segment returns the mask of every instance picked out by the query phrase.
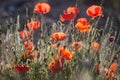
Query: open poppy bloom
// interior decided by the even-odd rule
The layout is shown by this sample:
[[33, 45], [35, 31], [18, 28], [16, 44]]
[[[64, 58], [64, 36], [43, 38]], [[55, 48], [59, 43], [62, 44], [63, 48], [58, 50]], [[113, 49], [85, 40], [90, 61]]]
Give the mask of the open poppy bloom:
[[15, 63], [14, 68], [14, 70], [19, 73], [22, 73], [28, 70], [29, 70], [29, 66], [27, 65], [16, 65]]
[[62, 56], [67, 60], [71, 60], [73, 56], [72, 55], [68, 49], [63, 47], [59, 47], [58, 50], [59, 55]]
[[62, 70], [64, 65], [64, 61], [63, 57], [57, 56], [57, 57], [52, 60], [52, 61], [48, 66], [49, 70], [54, 73], [56, 73]]
[[96, 42], [92, 42], [91, 45], [91, 46], [94, 51], [98, 51], [100, 48], [100, 43]]
[[61, 15], [60, 19], [63, 23], [65, 20], [69, 21], [74, 19], [79, 12], [79, 9], [75, 7], [68, 7], [67, 11], [64, 10], [62, 15]]
[[108, 78], [114, 78], [115, 76], [115, 71], [117, 70], [117, 66], [118, 66], [117, 62], [113, 62], [115, 63], [112, 63], [109, 69], [109, 71], [107, 77]]
[[98, 51], [100, 48], [100, 43], [96, 42], [92, 42], [91, 45], [91, 46], [94, 51]]
[[29, 41], [25, 41], [23, 45], [24, 45], [24, 49], [27, 50], [28, 53], [32, 51], [34, 48], [34, 47], [33, 43]]
[[87, 19], [85, 18], [79, 18], [78, 17], [77, 22], [80, 22], [84, 25], [88, 24], [87, 23]]
[[35, 30], [39, 28], [40, 26], [40, 21], [32, 21], [27, 23], [27, 27], [32, 30]]
[[72, 49], [75, 50], [81, 50], [82, 49], [82, 45], [81, 42], [73, 42], [72, 45]]
[[52, 39], [57, 40], [65, 40], [66, 38], [66, 34], [62, 32], [55, 32], [57, 33], [53, 33], [51, 36]]
[[108, 73], [109, 70], [106, 68], [104, 68], [103, 71], [104, 73]]
[[115, 62], [113, 63], [112, 63], [109, 69], [111, 70], [109, 71], [115, 72], [117, 69], [118, 64]]
[[26, 30], [24, 30], [19, 33], [21, 34], [19, 34], [21, 39], [29, 39], [30, 37], [30, 32]]
[[34, 8], [34, 12], [42, 13], [45, 14], [49, 12], [50, 12], [51, 7], [50, 6], [48, 3], [42, 2], [44, 3], [37, 3]]
[[80, 30], [80, 32], [89, 32], [90, 28], [91, 25], [88, 23], [86, 18], [79, 18], [77, 21], [76, 25], [75, 26], [76, 28]]
[[102, 11], [102, 7], [101, 6], [93, 5], [89, 7], [86, 12], [88, 16], [91, 16], [92, 18], [93, 19], [98, 16], [103, 16], [101, 9]]

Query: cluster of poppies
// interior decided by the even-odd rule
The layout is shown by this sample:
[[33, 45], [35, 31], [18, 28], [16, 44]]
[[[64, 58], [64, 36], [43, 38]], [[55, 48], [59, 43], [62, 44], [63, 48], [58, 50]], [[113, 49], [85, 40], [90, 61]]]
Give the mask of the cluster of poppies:
[[[49, 63], [48, 67], [51, 72], [56, 73], [60, 71], [64, 68], [65, 61], [70, 61], [73, 57], [74, 56], [71, 51], [70, 52], [67, 48], [60, 45], [57, 47], [58, 52], [56, 56], [55, 55], [55, 59], [54, 57], [50, 63]], [[56, 44], [61, 41], [63, 41], [67, 38], [65, 33], [61, 32], [56, 32], [52, 34], [51, 37], [54, 41], [55, 40], [56, 43], [54, 44]], [[71, 47], [73, 51], [77, 50], [81, 50], [82, 49], [82, 45], [81, 42], [73, 42], [71, 46]], [[56, 46], [57, 45], [53, 46], [56, 47]]]
[[[31, 35], [30, 31], [29, 30], [38, 30], [36, 29], [40, 28], [40, 21], [36, 20], [32, 20], [26, 24], [27, 28], [28, 26], [28, 31], [27, 29], [22, 30], [19, 35], [21, 39], [25, 40], [23, 44], [23, 45], [25, 52], [23, 55], [24, 58], [34, 59], [34, 54], [32, 54], [32, 52], [34, 49], [34, 44], [30, 41]], [[48, 66], [50, 71], [54, 73], [61, 71], [63, 69], [65, 61], [66, 60], [68, 61], [72, 59], [73, 55], [71, 53], [67, 48], [61, 46], [59, 47], [58, 48], [58, 53], [54, 59], [52, 60]], [[67, 21], [74, 20], [79, 12], [80, 12], [78, 8], [76, 7], [68, 7], [67, 10], [64, 10], [62, 16], [61, 14], [60, 19], [62, 22]], [[79, 29], [81, 33], [82, 32], [89, 32], [90, 28], [91, 25], [88, 22], [86, 18], [80, 18], [78, 19], [77, 20], [77, 24], [76, 22], [75, 28]], [[35, 13], [46, 14], [50, 12], [51, 8], [49, 4], [45, 2], [41, 2], [43, 3], [37, 3], [34, 8], [34, 11]], [[98, 16], [103, 16], [102, 11], [101, 12], [102, 8], [100, 6], [94, 5], [90, 7], [89, 7], [86, 12], [88, 16], [91, 16], [92, 18], [93, 19]], [[66, 39], [66, 34], [63, 32], [56, 32], [51, 35], [51, 38], [56, 41], [61, 41]], [[15, 71], [21, 72], [20, 73], [25, 71], [29, 69], [28, 65], [24, 64], [25, 65], [15, 65], [14, 67]], [[81, 42], [73, 42], [72, 46], [73, 50], [81, 50], [82, 46]], [[98, 43], [94, 43], [92, 47], [96, 52], [100, 46]]]
[[[68, 49], [61, 46], [59, 46], [58, 51], [58, 53], [54, 59], [49, 63], [48, 67], [51, 72], [56, 73], [62, 70], [64, 66], [65, 60], [71, 60], [72, 58], [72, 56], [69, 50]], [[56, 32], [52, 34], [51, 37], [52, 39], [56, 41], [56, 44], [58, 41], [62, 41], [66, 39], [66, 34], [62, 32]]]
[[115, 73], [118, 67], [118, 63], [117, 62], [113, 62], [110, 66], [109, 68], [105, 68], [101, 69], [99, 64], [97, 62], [95, 65], [96, 71], [97, 69], [98, 74], [102, 75], [105, 74], [106, 76], [106, 78], [114, 78], [115, 77]]
[[[76, 7], [68, 7], [67, 10], [64, 10], [62, 15], [61, 15], [60, 19], [63, 23], [66, 19], [66, 21], [74, 20], [78, 13], [80, 12], [78, 8]], [[92, 20], [97, 17], [99, 16], [103, 16], [102, 11], [102, 7], [101, 6], [93, 5], [89, 7], [86, 12], [87, 14], [87, 15], [92, 17]], [[91, 24], [90, 26], [90, 23], [88, 23], [86, 18], [79, 18], [78, 20], [77, 18], [77, 22], [75, 26], [75, 27], [81, 31], [79, 32], [89, 32]]]
[[48, 66], [48, 67], [51, 72], [56, 73], [62, 70], [64, 66], [65, 60], [69, 61], [70, 60], [72, 59], [72, 55], [70, 51], [66, 48], [62, 47], [59, 47], [58, 49], [58, 53], [54, 59], [52, 60]]
[[[65, 62], [65, 61], [69, 62], [71, 59], [72, 61], [72, 59], [74, 55], [75, 54], [71, 53], [74, 52], [76, 50], [80, 51], [82, 48], [82, 43], [80, 42], [76, 42], [78, 41], [74, 42], [71, 44], [72, 52], [70, 51], [66, 48], [68, 47], [64, 47], [61, 45], [58, 46], [54, 45], [54, 47], [57, 47], [58, 52], [56, 56], [55, 55], [55, 59], [54, 57], [50, 63], [49, 63], [48, 67], [51, 72], [56, 73], [62, 70], [63, 70]], [[60, 41], [64, 41], [66, 38], [66, 34], [62, 32], [56, 32], [52, 34], [51, 37], [54, 41], [55, 40], [56, 43], [54, 44], [56, 44], [60, 42]]]
[[[74, 20], [77, 14], [80, 12], [78, 8], [76, 7], [68, 7], [66, 11], [64, 9], [62, 16], [61, 14], [60, 20], [63, 21], [68, 20], [66, 21]], [[86, 12], [88, 16], [91, 16], [92, 18], [93, 19], [99, 16], [103, 16], [102, 11], [102, 7], [101, 6], [93, 5], [89, 7]]]
[[[23, 39], [24, 43], [23, 41], [23, 45], [25, 52], [22, 56], [24, 59], [34, 59], [35, 56], [36, 55], [31, 52], [34, 50], [34, 46], [33, 42], [30, 41], [31, 35], [31, 34], [29, 30], [34, 30], [38, 30], [36, 29], [40, 28], [40, 21], [34, 20], [33, 20], [31, 21], [26, 24], [28, 28], [29, 29], [28, 31], [27, 29], [22, 30], [19, 34], [20, 38]], [[36, 13], [40, 13], [45, 14], [49, 12], [51, 8], [50, 8], [49, 4], [45, 3], [37, 3], [34, 8], [34, 12]], [[29, 66], [26, 64], [20, 65], [22, 64], [15, 64], [14, 66], [14, 70], [20, 73], [21, 73], [29, 69]]]
[[[30, 32], [26, 30], [24, 30], [19, 33], [21, 34], [19, 34], [21, 39], [26, 39], [26, 41], [24, 41], [23, 46], [25, 51], [23, 55], [22, 53], [22, 57], [25, 59], [34, 59], [34, 54], [31, 54], [31, 52], [32, 52], [34, 48], [34, 44], [29, 40], [30, 38]], [[29, 68], [30, 67], [26, 64], [21, 64], [23, 65], [19, 64], [15, 64], [14, 66], [14, 70], [19, 73], [21, 73], [28, 70]]]

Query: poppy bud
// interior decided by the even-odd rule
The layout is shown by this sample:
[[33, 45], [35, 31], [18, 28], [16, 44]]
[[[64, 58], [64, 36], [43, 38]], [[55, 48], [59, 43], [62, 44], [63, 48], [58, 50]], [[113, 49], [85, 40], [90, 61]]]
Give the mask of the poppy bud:
[[111, 36], [108, 38], [108, 42], [113, 42], [115, 40], [115, 36]]

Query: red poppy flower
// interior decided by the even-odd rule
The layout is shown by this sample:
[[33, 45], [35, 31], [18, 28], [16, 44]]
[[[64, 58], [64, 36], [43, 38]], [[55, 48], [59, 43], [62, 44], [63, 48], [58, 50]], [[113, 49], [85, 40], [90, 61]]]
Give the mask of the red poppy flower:
[[76, 28], [80, 30], [80, 32], [89, 32], [90, 28], [91, 25], [88, 23], [86, 18], [79, 18], [77, 21], [76, 25], [75, 26]]
[[65, 20], [69, 21], [74, 19], [79, 12], [79, 9], [75, 7], [69, 7], [66, 12], [64, 9], [62, 16], [61, 14], [60, 20], [64, 22]]
[[92, 42], [91, 45], [91, 46], [94, 51], [98, 51], [100, 48], [100, 43], [96, 42]]
[[99, 73], [100, 68], [98, 63], [96, 63], [95, 66], [96, 69]]
[[81, 50], [82, 49], [82, 45], [81, 42], [73, 42], [72, 45], [72, 49], [75, 50]]
[[112, 63], [109, 69], [111, 70], [109, 71], [115, 72], [117, 69], [118, 64], [115, 62], [113, 63]]
[[35, 5], [34, 12], [42, 13], [45, 14], [49, 12], [50, 12], [51, 7], [50, 6], [48, 3], [42, 2], [44, 3], [38, 3]]
[[115, 77], [115, 73], [110, 71], [107, 76], [107, 78], [114, 78]]
[[24, 44], [25, 51], [26, 49], [28, 53], [32, 51], [34, 48], [34, 47], [33, 43], [29, 41], [25, 41]]
[[16, 65], [15, 63], [14, 68], [14, 70], [19, 73], [22, 73], [28, 70], [29, 70], [29, 66], [27, 65]]
[[102, 7], [101, 6], [93, 5], [89, 7], [86, 12], [88, 16], [91, 16], [92, 18], [93, 19], [98, 16], [103, 16], [101, 9], [102, 11]]
[[81, 22], [84, 26], [85, 25], [88, 23], [86, 18], [79, 18], [78, 17], [77, 22]]
[[21, 39], [29, 39], [30, 37], [30, 32], [26, 30], [24, 30], [19, 33], [21, 34], [19, 34]]
[[27, 25], [29, 29], [34, 30], [38, 29], [40, 26], [40, 21], [30, 21], [32, 22], [28, 22]]
[[49, 70], [54, 73], [56, 73], [62, 70], [64, 65], [64, 58], [59, 56], [56, 57], [56, 58], [52, 60], [52, 61], [48, 66]]
[[53, 33], [51, 36], [52, 39], [57, 40], [65, 40], [66, 38], [66, 34], [62, 32], [55, 32], [57, 33]]
[[105, 68], [102, 70], [104, 71], [102, 72], [107, 74], [109, 70], [106, 68]]
[[71, 60], [72, 59], [72, 55], [68, 49], [63, 47], [59, 47], [58, 50], [59, 55], [62, 56], [67, 60]]

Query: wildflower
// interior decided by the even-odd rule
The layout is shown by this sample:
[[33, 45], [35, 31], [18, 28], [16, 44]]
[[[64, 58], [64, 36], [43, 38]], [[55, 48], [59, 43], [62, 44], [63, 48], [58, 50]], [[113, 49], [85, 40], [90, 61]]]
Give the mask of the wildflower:
[[42, 2], [44, 3], [37, 3], [34, 8], [34, 12], [46, 14], [46, 13], [50, 12], [51, 7], [50, 6], [48, 3]]
[[85, 18], [80, 18], [76, 20], [78, 21], [76, 22], [80, 22], [84, 25], [88, 24], [87, 23], [87, 19]]
[[61, 57], [57, 56], [57, 57], [52, 60], [52, 61], [48, 66], [49, 70], [54, 73], [56, 73], [62, 70], [64, 65], [64, 59]]
[[115, 62], [113, 63], [112, 63], [109, 69], [111, 70], [109, 71], [115, 72], [117, 69], [118, 64]]
[[92, 42], [91, 45], [91, 46], [94, 51], [98, 51], [100, 48], [100, 43], [96, 42]]
[[64, 66], [65, 59], [62, 55], [58, 55], [54, 58], [57, 60], [58, 60], [61, 67]]
[[28, 53], [32, 51], [34, 48], [34, 47], [33, 43], [29, 41], [25, 41], [23, 45], [24, 45], [25, 51], [26, 49]]
[[24, 30], [19, 33], [21, 34], [19, 34], [21, 39], [29, 39], [30, 37], [30, 32], [26, 30]]
[[68, 49], [63, 47], [59, 47], [58, 50], [59, 55], [62, 56], [67, 60], [71, 60], [72, 59], [72, 55]]
[[115, 75], [114, 72], [112, 72], [110, 71], [107, 76], [107, 78], [114, 78]]
[[27, 25], [29, 29], [34, 30], [38, 29], [40, 26], [40, 21], [30, 21], [32, 22], [28, 22]]
[[100, 63], [96, 63], [95, 66], [95, 68], [98, 74], [99, 74], [100, 69], [99, 64]]
[[25, 64], [26, 65], [16, 65], [15, 63], [14, 68], [14, 70], [19, 73], [22, 73], [28, 70], [29, 70], [29, 66]]
[[101, 9], [102, 11], [102, 7], [101, 6], [93, 5], [89, 7], [86, 12], [88, 16], [91, 16], [92, 18], [93, 19], [98, 16], [103, 16]]
[[108, 69], [106, 68], [104, 68], [103, 71], [104, 73], [108, 73]]
[[53, 33], [51, 36], [52, 39], [57, 40], [65, 40], [66, 38], [66, 34], [62, 32], [55, 32], [57, 33]]
[[69, 21], [74, 19], [79, 12], [79, 9], [75, 7], [68, 7], [66, 12], [64, 9], [62, 16], [61, 14], [60, 19], [63, 23], [65, 20]]
[[115, 74], [116, 69], [117, 71], [117, 66], [118, 66], [117, 62], [113, 62], [115, 63], [112, 63], [109, 69], [109, 71], [107, 77], [108, 78], [114, 78]]
[[89, 32], [90, 28], [91, 25], [88, 23], [86, 18], [79, 18], [77, 21], [76, 25], [75, 26], [76, 28], [80, 30], [80, 32]]
[[115, 36], [111, 36], [108, 38], [108, 42], [113, 42], [115, 40]]
[[82, 49], [82, 45], [81, 42], [73, 42], [72, 45], [72, 49], [75, 50], [81, 50]]

